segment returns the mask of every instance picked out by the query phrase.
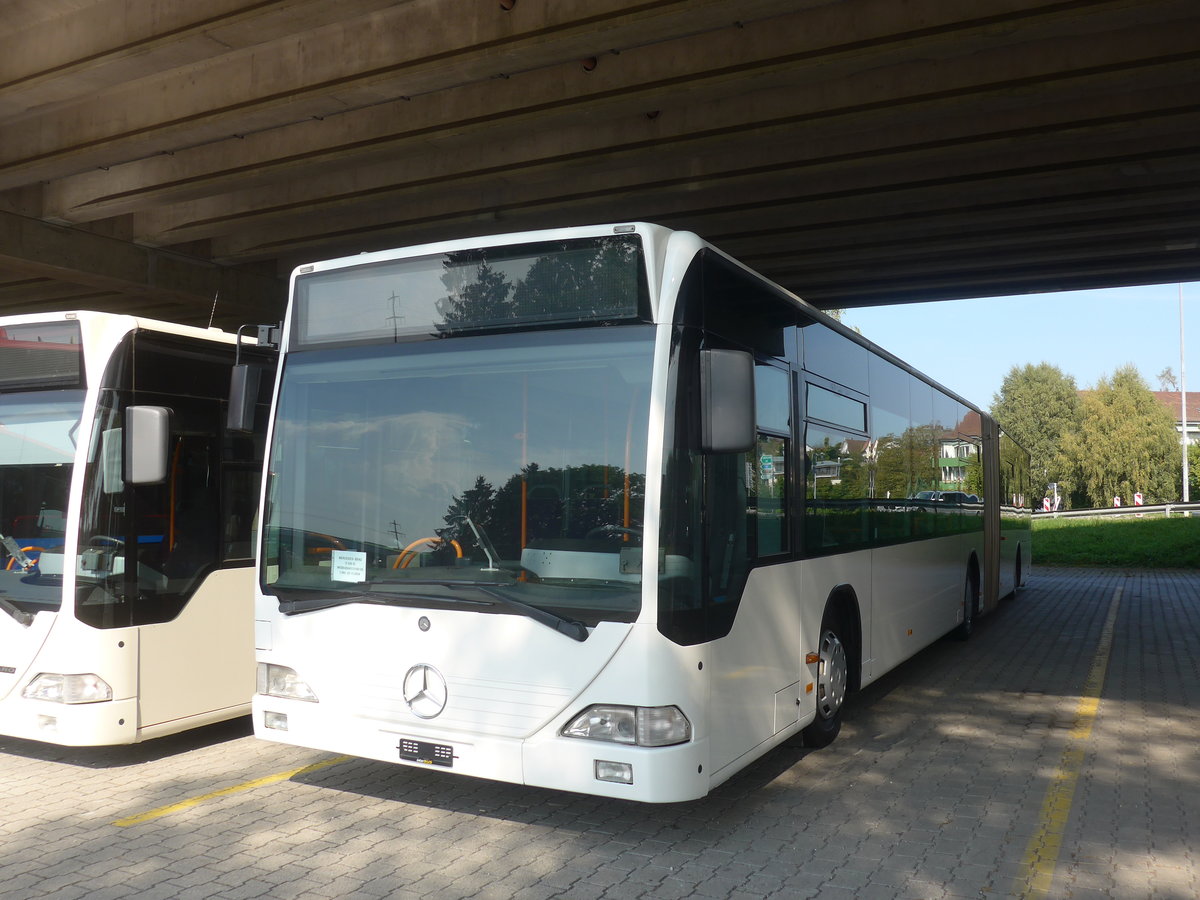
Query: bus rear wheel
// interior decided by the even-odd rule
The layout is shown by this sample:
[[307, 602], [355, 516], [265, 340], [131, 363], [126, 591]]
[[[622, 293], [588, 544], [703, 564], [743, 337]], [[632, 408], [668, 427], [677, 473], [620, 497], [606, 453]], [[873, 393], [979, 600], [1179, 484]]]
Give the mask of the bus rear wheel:
[[969, 639], [973, 631], [974, 608], [976, 604], [973, 582], [969, 572], [964, 583], [962, 610], [962, 620], [953, 633], [954, 638], [961, 641], [965, 641]]
[[803, 745], [810, 747], [824, 747], [831, 743], [839, 733], [841, 725], [841, 711], [847, 695], [849, 684], [849, 663], [840, 620], [828, 610], [823, 619], [820, 634], [818, 672], [816, 688], [817, 716], [802, 732]]

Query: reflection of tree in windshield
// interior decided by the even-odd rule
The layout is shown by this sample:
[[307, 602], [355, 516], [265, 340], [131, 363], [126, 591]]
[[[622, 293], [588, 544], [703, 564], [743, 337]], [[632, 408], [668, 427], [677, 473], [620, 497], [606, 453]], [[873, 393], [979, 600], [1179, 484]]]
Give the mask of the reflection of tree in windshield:
[[474, 486], [453, 499], [445, 514], [446, 527], [438, 531], [438, 537], [459, 542], [468, 557], [481, 558], [482, 551], [464, 517], [468, 516], [485, 531], [504, 559], [519, 559], [522, 547], [541, 540], [567, 539], [579, 540], [606, 526], [626, 527], [640, 531], [646, 476], [634, 473], [627, 477], [623, 468], [598, 464], [543, 469], [535, 463], [527, 466], [495, 491], [482, 475], [477, 477]]
[[512, 319], [515, 315], [510, 296], [512, 286], [503, 273], [496, 271], [484, 258], [475, 268], [452, 265], [455, 254], [451, 254], [444, 263], [446, 270], [441, 279], [449, 292], [445, 298], [437, 302], [437, 307], [444, 320], [436, 326], [442, 330], [490, 324]]
[[[639, 266], [638, 244], [621, 235], [587, 242], [582, 246], [574, 241], [538, 245], [534, 254], [531, 247], [494, 248], [448, 253], [444, 259], [441, 279], [448, 293], [436, 303], [442, 321], [435, 326], [441, 331], [496, 325], [518, 320], [533, 321], [555, 318], [567, 320], [637, 313]], [[505, 273], [505, 264], [525, 269], [522, 273]]]

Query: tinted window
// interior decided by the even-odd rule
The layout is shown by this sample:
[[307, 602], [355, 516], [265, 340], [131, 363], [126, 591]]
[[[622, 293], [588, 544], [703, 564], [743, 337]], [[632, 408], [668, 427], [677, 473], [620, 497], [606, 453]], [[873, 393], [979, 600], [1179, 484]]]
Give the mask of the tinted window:
[[647, 316], [648, 298], [640, 236], [616, 235], [604, 237], [482, 248], [368, 264], [298, 276], [294, 296], [294, 347], [351, 342], [389, 343], [404, 337], [435, 336], [455, 332], [487, 330], [552, 323], [568, 324], [592, 320], [625, 320]]
[[802, 327], [804, 368], [809, 371], [862, 393], [868, 393], [868, 360], [870, 356], [866, 348], [826, 326], [815, 322]]
[[804, 546], [805, 556], [815, 556], [870, 546], [873, 540], [869, 515], [871, 504], [869, 499], [873, 464], [870, 442], [861, 437], [811, 423], [806, 429], [805, 444], [805, 485]]
[[8, 324], [0, 328], [0, 389], [7, 391], [18, 389], [61, 388], [83, 385], [81, 330], [77, 321]]
[[866, 430], [866, 407], [862, 402], [833, 392], [814, 384], [807, 384], [807, 418], [817, 419], [859, 432]]

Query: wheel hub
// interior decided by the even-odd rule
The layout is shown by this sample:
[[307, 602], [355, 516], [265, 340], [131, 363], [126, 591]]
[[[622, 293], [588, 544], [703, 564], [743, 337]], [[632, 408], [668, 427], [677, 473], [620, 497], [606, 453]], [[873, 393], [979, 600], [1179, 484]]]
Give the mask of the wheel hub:
[[819, 654], [820, 658], [817, 687], [817, 713], [824, 718], [831, 718], [839, 711], [846, 697], [848, 681], [848, 666], [845, 648], [835, 632], [827, 631], [822, 636]]

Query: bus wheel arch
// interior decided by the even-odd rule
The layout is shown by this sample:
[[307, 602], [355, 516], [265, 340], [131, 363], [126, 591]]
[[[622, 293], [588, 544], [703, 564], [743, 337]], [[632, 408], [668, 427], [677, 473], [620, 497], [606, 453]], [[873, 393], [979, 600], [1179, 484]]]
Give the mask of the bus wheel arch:
[[817, 711], [816, 718], [801, 731], [804, 745], [810, 747], [823, 747], [832, 742], [839, 733], [845, 701], [849, 693], [859, 688], [861, 679], [861, 630], [857, 599], [850, 588], [843, 585], [832, 592], [824, 608], [818, 640]]

